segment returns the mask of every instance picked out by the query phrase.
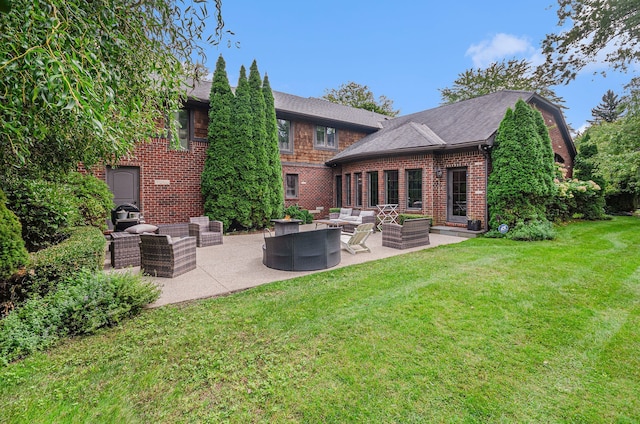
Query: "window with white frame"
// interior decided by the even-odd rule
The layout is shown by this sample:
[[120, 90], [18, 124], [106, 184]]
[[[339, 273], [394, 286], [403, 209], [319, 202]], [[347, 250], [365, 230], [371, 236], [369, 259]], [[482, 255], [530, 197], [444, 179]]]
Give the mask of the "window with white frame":
[[292, 126], [290, 120], [279, 119], [277, 120], [278, 136], [278, 140], [279, 148], [280, 152], [284, 152], [289, 153], [293, 151], [293, 142], [292, 137], [293, 137], [291, 129]]
[[285, 198], [290, 199], [294, 198], [298, 198], [299, 193], [298, 190], [298, 184], [299, 178], [298, 174], [285, 174]]
[[337, 134], [337, 130], [334, 128], [325, 126], [321, 126], [317, 125], [316, 128], [314, 144], [315, 148], [316, 147], [331, 149], [337, 149], [338, 145]]

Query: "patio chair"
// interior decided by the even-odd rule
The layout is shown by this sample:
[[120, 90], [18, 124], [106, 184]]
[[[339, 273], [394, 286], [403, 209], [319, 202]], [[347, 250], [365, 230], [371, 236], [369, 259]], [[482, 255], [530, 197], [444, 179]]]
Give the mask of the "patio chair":
[[111, 265], [114, 268], [136, 267], [140, 265], [140, 247], [139, 249], [140, 238], [138, 234], [131, 234], [127, 232], [113, 232], [111, 235], [111, 242], [109, 248], [110, 249]]
[[370, 248], [366, 246], [365, 242], [373, 231], [374, 223], [367, 223], [358, 225], [353, 233], [343, 233], [341, 236], [341, 246], [354, 256], [357, 252], [371, 252]]
[[172, 278], [192, 270], [196, 268], [196, 241], [195, 237], [188, 237], [177, 239], [172, 239], [169, 235], [149, 234], [140, 234], [140, 265], [143, 272], [152, 276]]
[[208, 216], [202, 216], [190, 218], [189, 227], [189, 236], [196, 236], [197, 246], [200, 247], [222, 244], [223, 242], [223, 225], [221, 221], [210, 221]]

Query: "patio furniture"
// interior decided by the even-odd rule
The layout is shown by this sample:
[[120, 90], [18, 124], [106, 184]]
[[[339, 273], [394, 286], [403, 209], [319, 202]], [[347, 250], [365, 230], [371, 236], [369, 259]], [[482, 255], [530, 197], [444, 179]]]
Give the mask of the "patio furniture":
[[189, 226], [189, 236], [196, 236], [197, 246], [200, 247], [222, 244], [223, 242], [223, 225], [221, 221], [210, 221], [208, 216], [202, 216], [190, 218]]
[[398, 211], [397, 212], [398, 204], [377, 204], [378, 212], [377, 216], [378, 220], [378, 227], [377, 225], [378, 230], [382, 230], [382, 225], [385, 223], [397, 223]]
[[278, 236], [291, 233], [299, 232], [300, 224], [304, 222], [299, 219], [270, 219], [274, 224], [275, 231], [275, 235]]
[[119, 205], [111, 211], [111, 221], [114, 227], [114, 231], [118, 232], [123, 231], [129, 227], [145, 222], [140, 212], [140, 209], [135, 205], [129, 203], [125, 203]]
[[341, 228], [325, 228], [318, 230], [291, 233], [279, 236], [270, 236], [270, 232], [265, 234], [263, 249], [263, 264], [270, 268], [288, 271], [307, 271], [325, 269], [338, 265], [341, 259], [340, 244]]
[[382, 223], [382, 245], [388, 247], [399, 249], [405, 249], [430, 244], [429, 235], [430, 223], [430, 219], [426, 218], [408, 219], [404, 221], [403, 226], [396, 223]]
[[196, 268], [196, 237], [188, 237], [177, 239], [167, 235], [151, 234], [140, 234], [140, 265], [143, 272], [152, 276], [172, 278], [183, 274]]
[[124, 268], [129, 266], [136, 267], [140, 265], [140, 238], [139, 234], [131, 234], [127, 232], [114, 232], [110, 234], [111, 241], [109, 248], [110, 252], [111, 266], [116, 269], [120, 268]]
[[367, 239], [373, 231], [374, 223], [365, 223], [356, 227], [353, 233], [341, 233], [341, 246], [354, 256], [357, 252], [371, 252], [370, 248], [365, 243]]
[[159, 224], [158, 227], [157, 233], [172, 236], [170, 237], [175, 238], [189, 237], [189, 223], [185, 223], [163, 224]]
[[365, 223], [376, 223], [376, 216], [374, 211], [364, 211], [357, 209], [345, 208], [341, 208], [340, 213], [330, 213], [330, 220], [336, 220], [345, 232], [353, 232], [358, 225]]

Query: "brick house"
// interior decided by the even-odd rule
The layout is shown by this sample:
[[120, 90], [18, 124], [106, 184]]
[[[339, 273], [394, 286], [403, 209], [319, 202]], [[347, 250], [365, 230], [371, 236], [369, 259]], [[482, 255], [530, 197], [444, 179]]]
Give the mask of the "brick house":
[[[377, 204], [396, 203], [400, 212], [420, 213], [432, 216], [436, 225], [463, 226], [469, 218], [487, 222], [486, 186], [490, 163], [488, 152], [504, 112], [521, 98], [541, 111], [549, 128], [556, 159], [571, 172], [576, 151], [560, 109], [532, 92], [504, 91], [396, 118], [336, 104], [317, 98], [305, 98], [274, 91], [286, 205], [297, 204], [320, 217], [327, 217], [329, 207], [342, 206], [375, 210]], [[148, 223], [184, 222], [204, 213], [199, 184], [206, 156], [207, 140], [209, 82], [200, 82], [189, 94], [189, 99], [176, 117], [181, 124], [179, 148], [174, 148], [166, 138], [156, 138], [137, 146], [133, 153], [114, 168], [107, 167], [94, 173], [105, 179], [114, 193], [116, 204], [128, 202], [138, 204]]]

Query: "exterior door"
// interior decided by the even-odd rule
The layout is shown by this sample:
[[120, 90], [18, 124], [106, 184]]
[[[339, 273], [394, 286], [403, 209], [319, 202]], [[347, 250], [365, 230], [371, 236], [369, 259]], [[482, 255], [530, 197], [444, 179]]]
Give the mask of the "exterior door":
[[140, 207], [140, 197], [139, 174], [140, 172], [139, 167], [119, 167], [115, 168], [107, 167], [107, 183], [114, 196], [114, 202], [116, 206], [125, 203], [130, 203]]
[[458, 223], [467, 223], [467, 168], [452, 168], [447, 170], [447, 221]]

